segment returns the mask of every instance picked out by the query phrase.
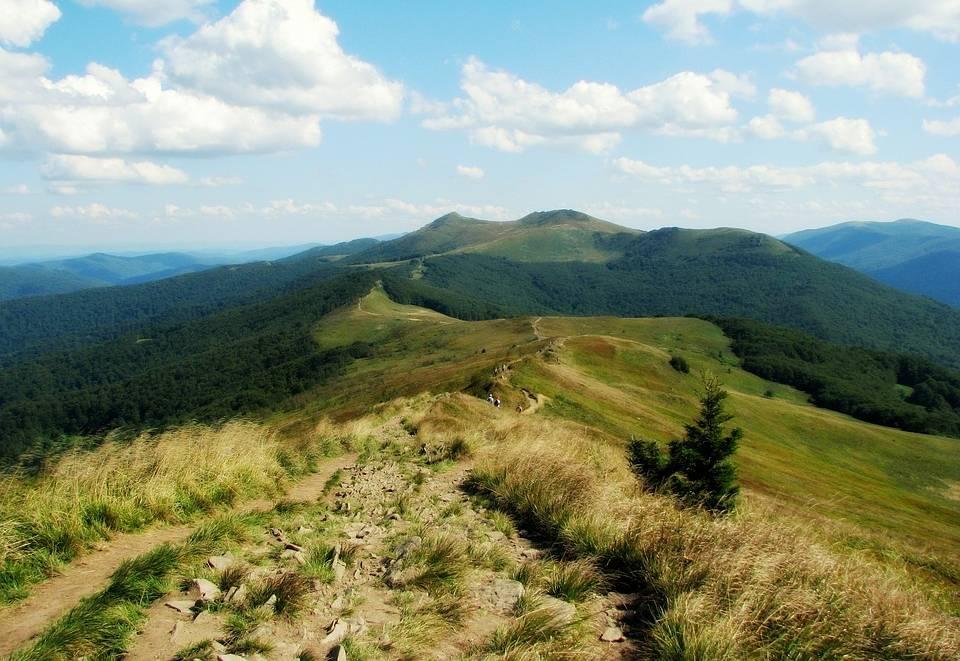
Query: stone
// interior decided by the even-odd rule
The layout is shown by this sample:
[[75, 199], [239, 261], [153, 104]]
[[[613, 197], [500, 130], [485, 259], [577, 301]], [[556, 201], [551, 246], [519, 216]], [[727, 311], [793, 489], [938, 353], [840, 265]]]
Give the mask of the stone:
[[207, 563], [209, 567], [217, 571], [222, 571], [230, 567], [233, 563], [233, 558], [226, 556], [213, 556], [207, 559]]
[[332, 568], [334, 573], [334, 577], [336, 581], [342, 580], [345, 575], [347, 567], [344, 562], [338, 559], [333, 561]]
[[268, 599], [263, 605], [268, 608], [274, 608], [278, 600], [276, 594], [272, 594]]
[[298, 530], [298, 534], [299, 534], [305, 535], [313, 533], [313, 529], [308, 527], [300, 526]]
[[493, 608], [499, 611], [509, 611], [515, 606], [517, 602], [524, 594], [524, 585], [518, 581], [507, 579], [497, 578], [482, 591]]
[[248, 593], [248, 589], [245, 584], [241, 584], [239, 587], [234, 590], [232, 595], [227, 600], [232, 604], [242, 604], [246, 600]]
[[278, 528], [270, 528], [270, 533], [275, 537], [279, 539], [283, 537], [284, 536], [282, 531]]
[[328, 628], [328, 632], [325, 638], [321, 641], [321, 645], [338, 645], [349, 635], [350, 631], [348, 623], [337, 618]]
[[385, 575], [384, 580], [387, 585], [392, 588], [401, 588], [417, 579], [421, 574], [421, 568], [415, 567], [399, 568], [400, 567], [393, 568]]
[[521, 555], [526, 559], [535, 560], [540, 559], [543, 555], [543, 551], [536, 549], [529, 548], [522, 550]]
[[196, 606], [197, 600], [173, 600], [165, 603], [166, 606], [183, 614], [193, 614], [192, 609]]
[[301, 565], [307, 564], [307, 559], [303, 552], [298, 551], [295, 552], [293, 557], [296, 562]]
[[294, 551], [301, 552], [305, 549], [301, 546], [290, 542], [285, 542], [285, 549]]
[[613, 626], [607, 627], [601, 635], [600, 640], [606, 642], [621, 642], [624, 640], [624, 636], [620, 628]]
[[556, 614], [556, 616], [564, 622], [569, 623], [575, 620], [577, 615], [576, 607], [572, 603], [550, 596], [545, 596], [541, 598], [542, 607], [549, 609]]
[[248, 661], [245, 657], [233, 654], [218, 654], [217, 661]]
[[212, 640], [220, 635], [220, 623], [217, 617], [207, 611], [203, 611], [191, 622], [177, 622], [172, 632], [171, 639], [172, 644], [179, 648], [191, 647], [205, 640]]
[[328, 658], [332, 661], [347, 661], [347, 654], [345, 649], [342, 645], [338, 645], [329, 652]]
[[396, 550], [396, 557], [401, 559], [422, 546], [423, 541], [420, 536], [412, 536], [399, 545]]
[[210, 603], [215, 601], [220, 598], [221, 593], [220, 589], [213, 583], [207, 579], [195, 578], [190, 582], [190, 586], [188, 590], [188, 595], [192, 598], [203, 603]]

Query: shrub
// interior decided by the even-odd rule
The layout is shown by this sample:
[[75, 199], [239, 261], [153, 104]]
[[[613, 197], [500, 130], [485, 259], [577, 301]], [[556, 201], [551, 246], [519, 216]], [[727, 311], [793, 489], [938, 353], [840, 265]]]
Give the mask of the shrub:
[[690, 368], [688, 363], [686, 359], [679, 355], [675, 355], [670, 358], [669, 364], [677, 371], [686, 374], [690, 373]]

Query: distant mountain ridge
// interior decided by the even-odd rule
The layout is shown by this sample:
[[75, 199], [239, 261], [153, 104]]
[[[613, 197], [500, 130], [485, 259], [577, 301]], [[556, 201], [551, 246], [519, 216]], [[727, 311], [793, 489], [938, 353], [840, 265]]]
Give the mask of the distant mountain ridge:
[[822, 258], [854, 268], [884, 283], [902, 290], [927, 296], [960, 308], [960, 228], [909, 219], [902, 219], [894, 222], [850, 222], [819, 229], [801, 231], [784, 237], [784, 241], [808, 251]]

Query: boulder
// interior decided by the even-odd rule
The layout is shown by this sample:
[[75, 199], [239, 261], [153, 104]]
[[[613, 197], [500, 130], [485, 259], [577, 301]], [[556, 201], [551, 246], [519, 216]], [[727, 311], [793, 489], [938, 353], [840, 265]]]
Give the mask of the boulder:
[[220, 598], [221, 593], [220, 589], [213, 583], [207, 579], [195, 578], [190, 582], [190, 586], [188, 590], [188, 596], [202, 603], [210, 603], [215, 601]]
[[620, 628], [613, 626], [607, 627], [601, 635], [600, 640], [606, 642], [621, 642], [624, 640], [624, 636]]
[[505, 612], [512, 609], [525, 592], [523, 584], [518, 581], [501, 578], [497, 578], [483, 590], [483, 594], [494, 610]]
[[332, 649], [327, 657], [332, 661], [347, 661], [347, 654], [345, 649], [342, 645], [338, 645]]
[[567, 623], [574, 621], [577, 615], [576, 607], [572, 603], [550, 596], [545, 596], [541, 598], [542, 607], [550, 610], [556, 614], [558, 618]]
[[345, 621], [337, 618], [328, 628], [328, 632], [324, 639], [321, 642], [322, 645], [338, 645], [349, 635], [350, 631], [349, 624]]
[[244, 584], [242, 584], [236, 588], [228, 598], [229, 603], [238, 605], [244, 603], [248, 595], [248, 587]]

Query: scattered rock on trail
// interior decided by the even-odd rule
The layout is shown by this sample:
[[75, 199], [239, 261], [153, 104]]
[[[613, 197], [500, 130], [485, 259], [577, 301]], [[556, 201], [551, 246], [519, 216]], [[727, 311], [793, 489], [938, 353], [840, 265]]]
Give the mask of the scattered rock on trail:
[[483, 589], [483, 593], [493, 609], [502, 612], [508, 612], [515, 606], [517, 602], [524, 594], [524, 585], [518, 581], [501, 578], [497, 578], [489, 585]]
[[166, 606], [182, 614], [193, 614], [192, 610], [196, 605], [196, 600], [173, 600], [165, 603]]
[[209, 567], [217, 571], [222, 571], [230, 567], [233, 563], [233, 558], [225, 555], [223, 556], [213, 556], [208, 559], [207, 563]]
[[550, 596], [544, 596], [542, 599], [542, 604], [544, 608], [548, 609], [564, 622], [569, 623], [576, 619], [576, 607], [572, 603]]
[[245, 657], [233, 654], [219, 654], [217, 657], [217, 661], [247, 661]]
[[191, 581], [187, 596], [203, 603], [210, 603], [216, 601], [220, 596], [221, 592], [219, 588], [209, 580], [200, 578], [196, 578]]
[[624, 635], [619, 627], [612, 626], [606, 628], [599, 639], [605, 642], [622, 642], [624, 639]]
[[337, 618], [328, 629], [328, 633], [325, 638], [321, 641], [321, 645], [338, 645], [350, 634], [350, 628], [347, 622]]
[[347, 661], [347, 654], [345, 649], [342, 645], [338, 645], [332, 649], [328, 656], [331, 661]]

